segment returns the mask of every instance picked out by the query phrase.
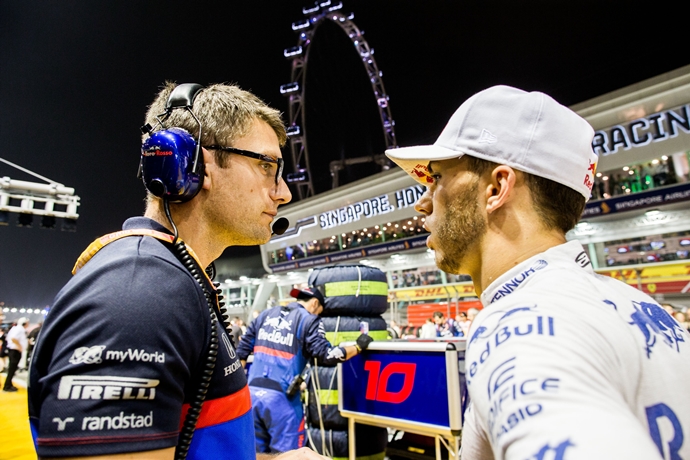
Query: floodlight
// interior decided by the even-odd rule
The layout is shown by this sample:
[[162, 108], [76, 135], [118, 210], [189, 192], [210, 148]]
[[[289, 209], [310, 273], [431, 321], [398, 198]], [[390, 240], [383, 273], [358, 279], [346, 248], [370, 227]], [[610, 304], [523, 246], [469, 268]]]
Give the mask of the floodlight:
[[72, 219], [64, 218], [62, 222], [61, 230], [64, 231], [72, 232], [76, 232], [77, 219]]
[[40, 223], [41, 228], [50, 229], [54, 229], [56, 225], [56, 220], [55, 216], [45, 215], [41, 217], [41, 225]]
[[18, 215], [17, 224], [18, 226], [23, 227], [32, 227], [33, 219], [33, 215], [31, 214], [22, 213]]

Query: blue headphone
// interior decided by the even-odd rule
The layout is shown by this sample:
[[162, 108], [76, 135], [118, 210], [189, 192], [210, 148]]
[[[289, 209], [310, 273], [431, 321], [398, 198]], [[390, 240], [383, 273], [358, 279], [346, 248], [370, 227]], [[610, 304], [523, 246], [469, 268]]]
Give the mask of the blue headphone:
[[[142, 179], [147, 190], [154, 195], [169, 201], [179, 203], [191, 200], [201, 189], [204, 173], [204, 162], [200, 155], [200, 142], [202, 131], [202, 125], [192, 110], [194, 100], [197, 95], [204, 87], [198, 84], [188, 83], [176, 86], [169, 96], [166, 105], [165, 112], [156, 116], [158, 122], [155, 128], [148, 123], [141, 128], [142, 132], [149, 135], [142, 145], [138, 177]], [[165, 122], [172, 112], [177, 109], [187, 110], [192, 116], [199, 126], [197, 140], [187, 131], [178, 127], [165, 128]], [[162, 127], [160, 131], [153, 132], [156, 127]]]

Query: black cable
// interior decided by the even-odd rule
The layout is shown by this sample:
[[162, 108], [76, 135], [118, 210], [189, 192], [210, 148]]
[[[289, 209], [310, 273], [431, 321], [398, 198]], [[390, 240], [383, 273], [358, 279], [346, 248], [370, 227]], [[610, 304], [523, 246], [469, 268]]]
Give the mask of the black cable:
[[178, 257], [181, 262], [202, 288], [207, 303], [211, 325], [210, 339], [208, 347], [208, 352], [202, 373], [199, 378], [199, 385], [190, 405], [180, 432], [175, 453], [175, 460], [185, 460], [191, 445], [194, 432], [206, 395], [212, 379], [219, 347], [219, 340], [215, 325], [217, 317], [214, 307], [213, 294], [209, 290], [202, 277], [200, 267], [189, 253], [183, 241], [173, 245], [173, 251]]
[[[201, 287], [207, 304], [210, 320], [210, 336], [208, 351], [202, 373], [199, 378], [199, 385], [190, 404], [178, 438], [178, 442], [175, 452], [174, 460], [185, 460], [189, 451], [197, 422], [200, 415], [205, 398], [213, 377], [219, 346], [218, 334], [215, 325], [218, 319], [213, 305], [217, 305], [219, 314], [225, 303], [221, 301], [220, 288], [211, 292], [202, 275], [202, 270], [196, 260], [190, 255], [184, 242], [178, 240], [178, 230], [174, 223], [170, 212], [168, 200], [163, 199], [166, 215], [173, 229], [174, 237], [172, 244], [172, 251]], [[214, 283], [214, 287], [218, 288], [219, 284]], [[223, 321], [223, 329], [227, 330]]]
[[174, 247], [177, 242], [178, 238], [178, 230], [172, 218], [169, 205], [169, 200], [164, 198], [163, 200], [165, 213], [168, 220], [173, 229], [173, 233], [174, 237], [172, 244]]

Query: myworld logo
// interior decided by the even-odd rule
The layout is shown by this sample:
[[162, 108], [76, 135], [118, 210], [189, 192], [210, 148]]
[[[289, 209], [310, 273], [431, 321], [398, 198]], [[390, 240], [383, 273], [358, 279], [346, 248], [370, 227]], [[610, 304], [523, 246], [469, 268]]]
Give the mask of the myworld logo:
[[97, 345], [89, 347], [80, 347], [75, 350], [69, 360], [70, 364], [101, 364], [103, 360], [124, 362], [129, 361], [148, 362], [165, 363], [165, 354], [157, 351], [153, 352], [148, 352], [143, 349], [132, 349], [130, 348], [125, 351], [119, 350], [107, 350], [105, 353], [105, 358], [103, 358], [103, 353], [106, 348], [105, 346]]

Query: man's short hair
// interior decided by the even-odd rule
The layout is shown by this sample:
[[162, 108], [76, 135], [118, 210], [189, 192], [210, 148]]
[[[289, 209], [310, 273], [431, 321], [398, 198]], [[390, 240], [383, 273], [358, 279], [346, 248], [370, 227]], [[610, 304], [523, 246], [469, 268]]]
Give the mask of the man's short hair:
[[[248, 134], [255, 119], [266, 122], [276, 133], [280, 146], [284, 146], [287, 139], [285, 128], [279, 111], [270, 107], [255, 95], [234, 85], [220, 84], [213, 84], [201, 90], [195, 97], [192, 109], [202, 126], [201, 145], [214, 145], [231, 146], [235, 140]], [[146, 113], [145, 122], [151, 125], [156, 131], [161, 129], [155, 116], [163, 113], [170, 94], [177, 85], [173, 82], [166, 82]], [[198, 124], [187, 110], [173, 110], [165, 123], [165, 128], [176, 127], [185, 129], [196, 139], [199, 128]], [[221, 167], [226, 167], [228, 154], [221, 151], [214, 151], [215, 161]]]
[[[577, 224], [581, 217], [585, 207], [586, 201], [582, 194], [569, 187], [542, 177], [523, 172], [526, 183], [531, 193], [537, 214], [545, 227], [550, 230], [558, 229], [565, 234]], [[500, 165], [493, 162], [467, 155], [468, 161], [468, 170], [480, 176]]]
[[439, 318], [443, 318], [444, 317], [443, 313], [439, 311], [435, 311], [432, 316], [435, 317]]

